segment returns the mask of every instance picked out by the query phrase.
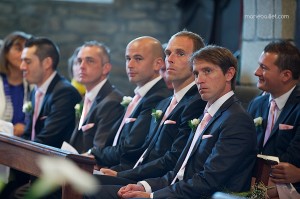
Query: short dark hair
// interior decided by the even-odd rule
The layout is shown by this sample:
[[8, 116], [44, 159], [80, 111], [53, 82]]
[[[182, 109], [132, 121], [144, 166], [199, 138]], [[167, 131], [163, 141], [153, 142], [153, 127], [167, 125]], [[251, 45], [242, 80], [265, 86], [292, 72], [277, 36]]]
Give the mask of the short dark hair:
[[284, 40], [277, 40], [279, 41], [274, 41], [269, 43], [264, 49], [264, 53], [274, 53], [278, 55], [278, 57], [274, 64], [282, 71], [285, 70], [291, 70], [293, 79], [297, 80], [299, 78], [300, 74], [300, 53], [296, 46], [294, 46], [291, 42]]
[[233, 91], [235, 88], [236, 81], [236, 77], [238, 70], [238, 65], [237, 60], [231, 52], [231, 51], [223, 47], [218, 46], [214, 45], [209, 45], [197, 51], [191, 56], [190, 61], [192, 63], [196, 60], [203, 60], [207, 62], [211, 63], [220, 67], [224, 75], [225, 75], [228, 70], [230, 67], [234, 67], [236, 71], [234, 76], [231, 81], [231, 87]]
[[47, 38], [43, 37], [34, 37], [30, 39], [25, 43], [25, 47], [31, 47], [36, 46], [36, 51], [35, 53], [38, 57], [40, 61], [44, 60], [45, 58], [50, 57], [52, 60], [52, 67], [55, 71], [58, 65], [60, 56], [58, 47], [54, 42]]
[[171, 37], [171, 38], [178, 37], [186, 37], [190, 38], [193, 42], [193, 52], [195, 52], [199, 50], [205, 46], [203, 38], [199, 35], [193, 32], [188, 31], [188, 30], [185, 29], [183, 30], [179, 32], [178, 32]]

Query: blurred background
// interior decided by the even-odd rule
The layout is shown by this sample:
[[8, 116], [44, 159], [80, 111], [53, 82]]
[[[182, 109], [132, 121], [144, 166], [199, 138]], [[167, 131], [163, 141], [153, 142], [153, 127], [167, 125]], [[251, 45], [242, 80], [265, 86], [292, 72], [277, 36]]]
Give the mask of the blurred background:
[[44, 36], [48, 37], [57, 43], [61, 52], [61, 60], [59, 66], [59, 71], [68, 78], [67, 65], [67, 60], [72, 54], [75, 48], [90, 40], [97, 40], [109, 46], [111, 50], [113, 69], [110, 76], [111, 82], [127, 95], [132, 95], [134, 86], [129, 83], [126, 75], [124, 54], [127, 43], [137, 37], [146, 35], [155, 37], [163, 43], [167, 42], [171, 35], [184, 28], [197, 33], [201, 35], [207, 44], [216, 44], [229, 48], [239, 60], [240, 66], [238, 84], [255, 86], [256, 81], [253, 72], [257, 66], [257, 60], [265, 45], [272, 40], [281, 38], [291, 40], [299, 44], [300, 27], [299, 22], [300, 0], [169, 0], [0, 0], [0, 39], [4, 38], [9, 33], [16, 30], [24, 31], [37, 36]]

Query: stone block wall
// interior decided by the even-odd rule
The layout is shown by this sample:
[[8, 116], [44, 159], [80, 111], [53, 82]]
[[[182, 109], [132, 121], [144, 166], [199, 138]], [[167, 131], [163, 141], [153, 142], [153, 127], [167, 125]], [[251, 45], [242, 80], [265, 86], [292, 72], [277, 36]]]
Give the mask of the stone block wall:
[[167, 42], [171, 35], [178, 31], [178, 23], [179, 13], [174, 0], [116, 0], [111, 4], [83, 3], [77, 3], [49, 0], [0, 0], [0, 38], [4, 37], [11, 32], [15, 30], [21, 30], [37, 36], [45, 36], [50, 38], [58, 44], [61, 52], [61, 61], [58, 69], [67, 77], [67, 59], [72, 54], [74, 49], [85, 41], [92, 40], [97, 40], [105, 43], [111, 50], [113, 69], [110, 75], [111, 81], [121, 90], [127, 95], [131, 95], [135, 86], [129, 83], [125, 70], [125, 62], [124, 55], [126, 46], [128, 42], [137, 37], [145, 35], [153, 36], [161, 41], [162, 43]]
[[254, 72], [258, 65], [258, 59], [264, 48], [270, 41], [277, 39], [289, 39], [294, 40], [295, 17], [296, 5], [296, 0], [244, 0], [243, 2], [244, 6], [243, 27], [242, 43], [241, 58], [241, 84], [252, 85], [257, 82], [257, 77], [254, 76]]

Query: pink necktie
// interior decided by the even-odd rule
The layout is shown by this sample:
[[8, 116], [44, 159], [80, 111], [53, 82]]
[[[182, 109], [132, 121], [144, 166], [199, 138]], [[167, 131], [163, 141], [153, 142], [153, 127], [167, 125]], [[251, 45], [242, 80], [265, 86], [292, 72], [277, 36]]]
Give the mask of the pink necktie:
[[88, 113], [92, 103], [91, 104], [91, 100], [87, 97], [85, 97], [83, 109], [80, 120], [79, 124], [78, 129], [81, 129], [82, 125], [85, 120], [86, 116]]
[[35, 95], [35, 100], [34, 113], [32, 123], [32, 129], [31, 140], [34, 140], [36, 134], [35, 131], [35, 127], [36, 123], [39, 113], [40, 106], [42, 95], [43, 97], [43, 92], [42, 92], [38, 90], [36, 90]]
[[176, 106], [178, 102], [177, 101], [175, 97], [176, 96], [173, 96], [171, 101], [164, 115], [162, 120], [161, 121], [160, 125], [164, 122], [169, 115]]
[[277, 116], [278, 108], [276, 103], [274, 99], [272, 99], [271, 102], [271, 104], [269, 109], [268, 122], [265, 134], [264, 141], [264, 145], [266, 144], [267, 140], [268, 140], [272, 130]]
[[[161, 125], [169, 115], [176, 106], [177, 105], [177, 101], [174, 95], [166, 111], [162, 120], [160, 124]], [[136, 163], [133, 168], [135, 168], [141, 163], [142, 163], [143, 160], [146, 153], [148, 149], [149, 148], [147, 148], [140, 157]]]
[[122, 129], [124, 125], [126, 120], [132, 113], [137, 104], [141, 97], [138, 93], [137, 93], [132, 100], [128, 106], [122, 121], [116, 134], [114, 139], [113, 144], [112, 146], [116, 146], [117, 143]]
[[184, 160], [180, 169], [175, 177], [172, 182], [171, 185], [175, 183], [177, 179], [183, 180], [183, 174], [184, 176], [185, 167], [190, 156], [194, 148], [197, 141], [200, 137], [202, 134], [202, 132], [205, 127], [209, 121], [212, 117], [211, 116], [206, 110], [203, 118], [198, 126], [194, 136], [188, 152]]

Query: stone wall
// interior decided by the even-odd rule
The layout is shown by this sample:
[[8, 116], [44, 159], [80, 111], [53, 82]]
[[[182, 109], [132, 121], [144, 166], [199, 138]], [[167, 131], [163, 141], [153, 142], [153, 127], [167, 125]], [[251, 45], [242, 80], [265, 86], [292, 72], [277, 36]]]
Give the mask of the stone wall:
[[126, 94], [131, 94], [135, 85], [129, 84], [125, 71], [125, 63], [124, 54], [127, 43], [136, 37], [146, 35], [152, 36], [158, 39], [162, 42], [167, 42], [170, 36], [178, 31], [178, 23], [179, 13], [174, 0], [115, 0], [112, 4], [78, 3], [65, 2], [48, 0], [0, 0], [0, 38], [4, 37], [9, 33], [15, 30], [21, 30], [37, 36], [46, 36], [52, 39], [59, 45], [61, 52], [61, 60], [59, 70], [67, 77], [67, 59], [72, 54], [74, 49], [85, 41], [92, 40], [97, 40], [103, 42], [110, 47], [112, 56], [113, 69], [110, 76], [111, 81], [121, 90]]
[[287, 39], [294, 40], [295, 24], [296, 0], [244, 0], [243, 33], [242, 40], [241, 63], [241, 84], [253, 84], [257, 82], [257, 78], [253, 75], [255, 70], [258, 66], [258, 59], [264, 48], [270, 41], [278, 39]]

